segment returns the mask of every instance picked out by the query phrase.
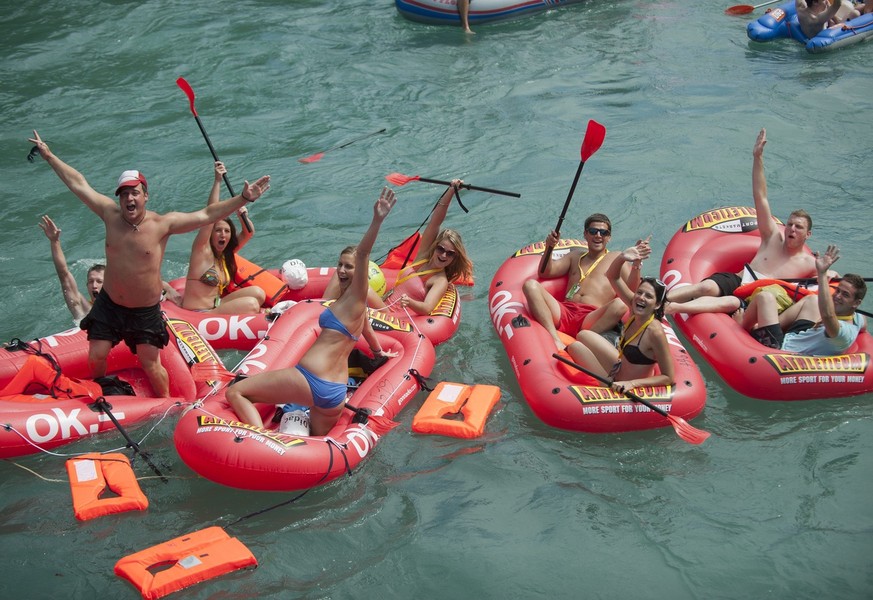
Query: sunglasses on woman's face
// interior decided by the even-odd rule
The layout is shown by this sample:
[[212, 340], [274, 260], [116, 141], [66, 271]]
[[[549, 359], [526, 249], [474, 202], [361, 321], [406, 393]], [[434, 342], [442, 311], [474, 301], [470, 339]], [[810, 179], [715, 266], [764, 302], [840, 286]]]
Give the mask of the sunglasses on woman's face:
[[447, 249], [441, 245], [436, 245], [436, 252], [445, 256], [450, 259], [455, 257], [456, 251]]

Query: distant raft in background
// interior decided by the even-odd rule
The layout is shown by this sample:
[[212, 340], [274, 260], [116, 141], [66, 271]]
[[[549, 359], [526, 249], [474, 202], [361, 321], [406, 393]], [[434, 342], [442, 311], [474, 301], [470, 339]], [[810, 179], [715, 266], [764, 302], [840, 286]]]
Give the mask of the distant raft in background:
[[792, 38], [805, 46], [807, 51], [811, 53], [818, 53], [836, 49], [863, 41], [873, 34], [873, 14], [867, 14], [845, 22], [838, 27], [827, 28], [812, 38], [807, 38], [801, 30], [796, 12], [795, 0], [790, 0], [776, 8], [768, 10], [763, 16], [747, 24], [747, 35], [751, 40], [759, 42], [766, 42], [781, 38]]
[[[475, 0], [469, 4], [468, 20], [471, 27], [481, 24], [520, 17], [562, 6], [581, 2], [582, 0]], [[396, 9], [404, 18], [414, 21], [429, 24], [460, 26], [460, 19], [455, 0], [395, 0]]]

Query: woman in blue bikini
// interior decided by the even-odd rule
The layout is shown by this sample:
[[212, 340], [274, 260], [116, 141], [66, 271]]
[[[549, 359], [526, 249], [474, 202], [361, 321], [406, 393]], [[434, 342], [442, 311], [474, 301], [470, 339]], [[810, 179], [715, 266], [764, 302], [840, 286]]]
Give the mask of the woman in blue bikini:
[[373, 218], [355, 253], [355, 271], [361, 276], [353, 277], [348, 287], [331, 306], [323, 311], [318, 320], [322, 331], [314, 343], [301, 358], [296, 367], [263, 372], [242, 380], [227, 389], [226, 398], [242, 422], [263, 428], [263, 422], [253, 402], [281, 404], [291, 399], [297, 404], [311, 406], [310, 423], [312, 435], [326, 435], [337, 421], [343, 409], [348, 378], [348, 358], [365, 326], [369, 284], [366, 276], [370, 253], [382, 223], [396, 202], [395, 193], [385, 187], [373, 208]]
[[[621, 268], [625, 262], [631, 262], [633, 270], [641, 268], [641, 262], [651, 254], [649, 243], [645, 240], [626, 250], [611, 264], [606, 274], [619, 298], [628, 306], [630, 313], [617, 348], [600, 335], [590, 330], [582, 330], [577, 337], [578, 341], [567, 346], [567, 351], [575, 361], [604, 377], [612, 379], [612, 389], [620, 393], [642, 386], [672, 385], [674, 381], [675, 367], [664, 330], [660, 322], [664, 314], [666, 287], [663, 282], [651, 277], [642, 278], [636, 290], [632, 291], [620, 276]], [[656, 375], [653, 368], [657, 364], [661, 372]]]
[[[248, 286], [225, 294], [226, 287], [234, 280], [236, 272], [235, 255], [254, 235], [243, 227], [238, 238], [232, 221], [228, 218], [200, 228], [193, 242], [182, 302], [183, 308], [200, 312], [210, 312], [224, 314], [257, 314], [265, 300], [265, 291], [255, 286]], [[215, 175], [207, 206], [218, 202], [222, 177], [227, 172], [223, 164], [218, 160], [215, 164]], [[241, 219], [247, 208], [243, 207], [237, 212]]]

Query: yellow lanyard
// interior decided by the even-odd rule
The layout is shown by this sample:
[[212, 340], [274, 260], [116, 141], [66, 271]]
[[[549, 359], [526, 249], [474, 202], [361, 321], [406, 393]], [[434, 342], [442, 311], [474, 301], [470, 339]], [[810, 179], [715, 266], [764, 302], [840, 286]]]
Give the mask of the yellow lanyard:
[[[638, 337], [640, 337], [645, 330], [655, 317], [653, 313], [632, 336], [626, 339], [623, 334], [619, 343], [619, 357], [623, 356], [623, 349], [631, 342]], [[627, 331], [636, 317], [631, 317], [624, 330]]]
[[565, 300], [570, 300], [580, 288], [583, 281], [598, 265], [605, 257], [607, 253], [606, 252], [596, 259], [587, 271], [583, 270], [581, 266], [581, 262], [583, 258], [588, 255], [588, 251], [579, 258], [580, 277], [579, 281], [570, 288], [565, 296]]
[[408, 280], [415, 277], [422, 277], [443, 271], [443, 269], [439, 268], [430, 269], [419, 271], [414, 270], [416, 267], [426, 263], [428, 259], [422, 259], [415, 262], [409, 267], [413, 270], [405, 276], [398, 278], [394, 285], [385, 295], [383, 299], [386, 299], [391, 296], [399, 285]]

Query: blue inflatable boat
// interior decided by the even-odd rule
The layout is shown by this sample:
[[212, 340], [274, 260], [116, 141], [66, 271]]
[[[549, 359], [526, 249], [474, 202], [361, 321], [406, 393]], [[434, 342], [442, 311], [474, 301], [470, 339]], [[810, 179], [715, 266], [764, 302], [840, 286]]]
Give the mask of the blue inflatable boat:
[[801, 30], [798, 19], [794, 0], [790, 0], [776, 8], [768, 10], [763, 16], [747, 25], [747, 33], [749, 38], [758, 42], [765, 42], [780, 38], [791, 38], [803, 44], [809, 52], [814, 53], [825, 52], [863, 41], [873, 34], [873, 14], [867, 14], [845, 22], [838, 27], [827, 28], [812, 38], [807, 38]]

